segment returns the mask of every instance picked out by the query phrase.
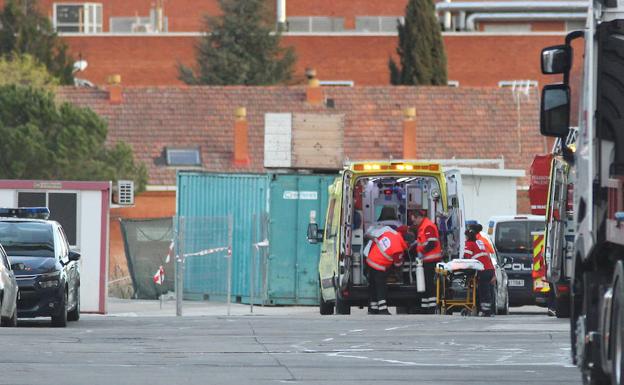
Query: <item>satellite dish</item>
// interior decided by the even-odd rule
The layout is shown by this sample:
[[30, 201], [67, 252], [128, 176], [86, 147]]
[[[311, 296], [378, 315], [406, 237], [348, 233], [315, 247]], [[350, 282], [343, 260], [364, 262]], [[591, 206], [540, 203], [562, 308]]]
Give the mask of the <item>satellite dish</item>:
[[85, 60], [80, 60], [73, 63], [73, 72], [75, 73], [84, 71], [88, 66], [88, 62]]

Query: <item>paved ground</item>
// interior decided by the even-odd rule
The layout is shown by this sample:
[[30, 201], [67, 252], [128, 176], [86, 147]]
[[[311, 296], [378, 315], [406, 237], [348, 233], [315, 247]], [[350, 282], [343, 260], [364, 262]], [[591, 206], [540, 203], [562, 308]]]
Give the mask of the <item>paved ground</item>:
[[184, 318], [172, 317], [173, 303], [168, 302], [162, 311], [157, 303], [114, 301], [109, 304], [110, 316], [85, 316], [65, 329], [50, 329], [46, 320], [21, 321], [18, 329], [0, 329], [0, 384], [129, 384], [171, 385], [180, 384], [372, 384], [581, 384], [579, 372], [570, 364], [567, 321], [547, 317], [541, 308], [519, 308], [515, 314], [488, 319], [453, 316], [402, 315], [398, 316], [368, 316], [358, 309], [350, 316], [319, 316], [314, 308], [254, 308], [254, 315], [249, 315], [249, 306], [233, 305], [230, 317], [224, 316], [226, 310], [223, 305], [189, 304]]

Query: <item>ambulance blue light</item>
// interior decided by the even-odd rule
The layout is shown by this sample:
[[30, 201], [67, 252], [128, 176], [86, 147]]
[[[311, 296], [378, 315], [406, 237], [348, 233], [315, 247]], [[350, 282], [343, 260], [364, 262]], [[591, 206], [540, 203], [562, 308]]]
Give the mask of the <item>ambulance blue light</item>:
[[48, 219], [50, 214], [49, 208], [45, 207], [23, 207], [21, 208], [0, 208], [0, 217], [30, 218], [37, 219]]

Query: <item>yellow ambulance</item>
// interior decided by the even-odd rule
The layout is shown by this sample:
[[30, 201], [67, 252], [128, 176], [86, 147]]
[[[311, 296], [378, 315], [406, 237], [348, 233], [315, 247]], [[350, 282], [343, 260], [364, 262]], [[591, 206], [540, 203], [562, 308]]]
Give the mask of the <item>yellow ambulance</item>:
[[[322, 243], [319, 264], [320, 314], [324, 314], [350, 314], [352, 306], [363, 307], [368, 305], [368, 284], [365, 273], [364, 236], [370, 227], [384, 225], [398, 226], [407, 224], [407, 210], [426, 210], [430, 219], [438, 224], [445, 260], [458, 257], [463, 247], [464, 237], [463, 198], [461, 188], [461, 177], [458, 170], [444, 170], [440, 164], [411, 161], [367, 161], [349, 163], [330, 187], [326, 219], [322, 230], [316, 222], [316, 213], [311, 212], [308, 230], [308, 241], [312, 243]], [[387, 302], [389, 306], [396, 306], [398, 312], [418, 312], [422, 293], [417, 292], [416, 279], [416, 259], [407, 255], [402, 266], [389, 274]]]

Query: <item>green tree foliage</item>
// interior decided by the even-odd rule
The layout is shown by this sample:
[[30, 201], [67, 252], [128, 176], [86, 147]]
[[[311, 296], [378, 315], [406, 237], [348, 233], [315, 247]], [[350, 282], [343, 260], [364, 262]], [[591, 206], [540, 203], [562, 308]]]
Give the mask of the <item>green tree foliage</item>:
[[38, 89], [43, 89], [52, 93], [59, 84], [58, 79], [49, 74], [45, 66], [39, 63], [31, 56], [27, 54], [23, 55], [14, 54], [10, 56], [0, 58], [0, 86], [11, 84], [26, 86], [31, 86]]
[[446, 57], [439, 23], [435, 15], [435, 8], [432, 0], [410, 0], [406, 8], [405, 23], [398, 25], [399, 42], [397, 52], [400, 58], [400, 69], [393, 59], [389, 59], [390, 79], [391, 83], [395, 85], [447, 85]]
[[57, 104], [52, 93], [30, 87], [11, 85], [0, 86], [0, 174], [0, 178], [13, 179], [109, 180], [132, 179], [140, 192], [144, 189], [147, 179], [147, 172], [144, 164], [134, 162], [131, 146], [121, 142], [111, 148], [106, 146], [107, 123], [89, 109], [81, 108], [67, 103]]
[[58, 78], [61, 84], [69, 85], [73, 84], [73, 61], [67, 52], [67, 46], [54, 31], [49, 19], [39, 13], [36, 0], [7, 0], [0, 14], [0, 56], [29, 54], [48, 69], [49, 73]]
[[265, 0], [218, 0], [224, 15], [217, 17], [206, 16], [205, 21], [206, 35], [200, 40], [196, 49], [197, 70], [181, 65], [179, 67], [179, 78], [187, 84], [196, 85], [200, 84], [213, 85], [271, 85], [287, 82], [292, 78], [293, 66], [296, 60], [293, 48], [284, 49], [280, 45], [281, 35], [274, 32], [274, 27]]

